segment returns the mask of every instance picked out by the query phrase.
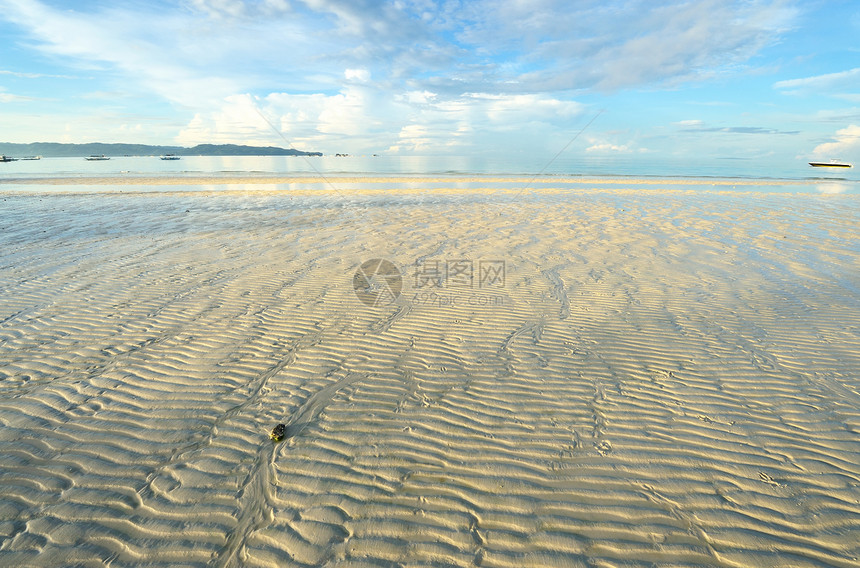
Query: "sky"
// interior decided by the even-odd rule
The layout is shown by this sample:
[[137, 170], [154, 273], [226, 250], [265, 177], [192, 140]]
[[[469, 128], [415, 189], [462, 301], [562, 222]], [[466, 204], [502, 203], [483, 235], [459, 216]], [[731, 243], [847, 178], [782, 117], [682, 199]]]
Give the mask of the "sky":
[[440, 0], [0, 0], [0, 142], [119, 142], [153, 144], [229, 143], [287, 147], [326, 153], [417, 155], [551, 155], [563, 151], [609, 159], [756, 160], [783, 164], [801, 159], [860, 159], [860, 7], [856, 1], [728, 0], [680, 1]]

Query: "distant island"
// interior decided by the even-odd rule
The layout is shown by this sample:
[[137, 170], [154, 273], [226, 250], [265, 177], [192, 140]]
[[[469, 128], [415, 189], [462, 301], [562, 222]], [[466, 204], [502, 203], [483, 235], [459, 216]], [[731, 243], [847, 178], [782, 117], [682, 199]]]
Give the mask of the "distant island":
[[24, 144], [0, 142], [0, 155], [16, 157], [24, 156], [63, 157], [83, 157], [95, 155], [103, 155], [109, 157], [134, 156], [155, 156], [169, 154], [180, 156], [323, 156], [321, 152], [307, 152], [271, 146], [263, 147], [229, 144], [202, 144], [191, 147], [146, 145], [141, 144], [105, 143], [69, 144], [61, 143], [32, 143]]

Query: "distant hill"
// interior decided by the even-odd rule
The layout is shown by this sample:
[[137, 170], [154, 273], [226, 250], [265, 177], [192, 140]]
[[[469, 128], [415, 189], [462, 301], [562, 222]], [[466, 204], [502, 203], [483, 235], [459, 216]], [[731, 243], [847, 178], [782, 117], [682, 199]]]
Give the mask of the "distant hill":
[[262, 147], [228, 144], [202, 144], [189, 148], [178, 146], [161, 146], [137, 144], [107, 143], [68, 144], [60, 143], [37, 143], [21, 144], [0, 142], [0, 154], [18, 158], [25, 156], [64, 157], [84, 157], [92, 155], [104, 155], [109, 157], [130, 156], [153, 156], [167, 154], [174, 154], [178, 156], [322, 156], [321, 152], [307, 152], [270, 146]]

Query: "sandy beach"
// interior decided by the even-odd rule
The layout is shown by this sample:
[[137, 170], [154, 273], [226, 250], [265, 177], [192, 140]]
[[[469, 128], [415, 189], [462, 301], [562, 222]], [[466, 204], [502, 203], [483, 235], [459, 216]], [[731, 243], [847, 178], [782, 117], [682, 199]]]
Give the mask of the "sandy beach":
[[[610, 189], [559, 189], [545, 182], [523, 190], [390, 189], [380, 182], [379, 190], [323, 189], [306, 192], [248, 191], [172, 191], [166, 186], [216, 182], [154, 178], [164, 192], [98, 193], [98, 182], [90, 193], [28, 193], [11, 184], [0, 189], [0, 566], [461, 566], [509, 567], [586, 566], [860, 566], [860, 202], [856, 195], [702, 192], [667, 183], [664, 191], [642, 190], [634, 179]], [[273, 443], [268, 434], [279, 422], [286, 425], [286, 439]], [[386, 259], [398, 273], [381, 271], [373, 259]]]

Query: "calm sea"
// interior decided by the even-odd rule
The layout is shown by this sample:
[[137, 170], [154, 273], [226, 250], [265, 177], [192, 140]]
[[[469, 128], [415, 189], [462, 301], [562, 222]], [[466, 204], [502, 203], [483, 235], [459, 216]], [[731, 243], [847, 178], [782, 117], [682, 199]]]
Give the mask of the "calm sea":
[[[842, 193], [860, 193], [860, 177], [852, 169], [833, 169], [811, 168], [805, 162], [797, 161], [776, 165], [768, 165], [749, 160], [715, 160], [699, 163], [642, 157], [603, 159], [594, 157], [527, 158], [510, 159], [466, 156], [382, 156], [312, 157], [274, 156], [186, 157], [172, 162], [153, 157], [116, 157], [103, 161], [88, 161], [81, 158], [47, 158], [0, 163], [0, 191], [56, 191], [57, 187], [50, 188], [38, 184], [16, 185], [15, 180], [47, 177], [134, 176], [167, 176], [174, 177], [210, 175], [243, 176], [315, 176], [322, 180], [342, 176], [450, 176], [453, 180], [459, 176], [509, 175], [530, 176], [630, 178], [681, 179], [701, 180], [703, 187], [709, 187], [709, 179], [735, 179], [746, 191], [758, 181], [768, 181], [767, 191]], [[773, 184], [784, 180], [785, 185]], [[98, 191], [109, 190], [103, 186]]]

